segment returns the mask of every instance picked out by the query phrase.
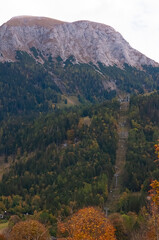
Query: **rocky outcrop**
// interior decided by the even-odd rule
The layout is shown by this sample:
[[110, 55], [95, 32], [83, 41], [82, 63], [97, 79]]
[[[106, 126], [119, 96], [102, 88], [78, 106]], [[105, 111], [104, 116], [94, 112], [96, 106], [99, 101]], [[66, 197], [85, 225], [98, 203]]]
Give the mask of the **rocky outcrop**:
[[91, 62], [95, 64], [101, 62], [107, 66], [116, 64], [120, 68], [124, 63], [139, 68], [143, 65], [159, 66], [159, 64], [132, 48], [127, 41], [123, 38], [121, 34], [115, 31], [112, 27], [98, 23], [86, 21], [81, 21], [70, 23], [63, 22], [52, 19], [40, 17], [15, 17], [0, 27], [0, 61], [15, 61], [15, 54], [16, 50], [20, 50], [28, 52], [29, 54], [33, 54], [30, 48], [34, 47], [40, 51], [44, 58], [48, 58], [51, 54], [53, 58], [59, 56], [64, 60], [73, 55], [76, 62], [87, 63]]

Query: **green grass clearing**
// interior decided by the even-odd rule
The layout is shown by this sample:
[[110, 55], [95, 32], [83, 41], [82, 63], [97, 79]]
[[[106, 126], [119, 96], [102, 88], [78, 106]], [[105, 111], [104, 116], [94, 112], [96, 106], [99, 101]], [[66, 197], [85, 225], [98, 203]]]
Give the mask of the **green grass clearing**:
[[0, 223], [0, 232], [1, 232], [6, 228], [8, 227], [8, 221], [4, 223]]

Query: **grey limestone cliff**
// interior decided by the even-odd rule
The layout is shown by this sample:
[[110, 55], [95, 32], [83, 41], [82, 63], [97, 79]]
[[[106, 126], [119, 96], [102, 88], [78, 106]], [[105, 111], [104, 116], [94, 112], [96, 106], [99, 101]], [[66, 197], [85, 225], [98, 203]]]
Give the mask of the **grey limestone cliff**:
[[131, 47], [127, 41], [123, 38], [121, 34], [116, 31], [111, 27], [103, 24], [87, 21], [81, 21], [70, 23], [62, 22], [57, 20], [41, 17], [33, 17], [24, 16], [13, 18], [0, 27], [0, 62], [9, 61], [15, 61], [15, 54], [16, 50], [25, 51], [32, 55], [30, 48], [34, 47], [40, 51], [44, 58], [51, 54], [53, 58], [59, 56], [64, 60], [73, 55], [75, 58], [76, 62], [87, 63], [91, 62], [95, 64], [100, 62], [107, 66], [112, 65], [116, 65], [120, 68], [124, 63], [139, 68], [143, 65], [159, 66], [159, 64], [148, 58], [144, 55]]

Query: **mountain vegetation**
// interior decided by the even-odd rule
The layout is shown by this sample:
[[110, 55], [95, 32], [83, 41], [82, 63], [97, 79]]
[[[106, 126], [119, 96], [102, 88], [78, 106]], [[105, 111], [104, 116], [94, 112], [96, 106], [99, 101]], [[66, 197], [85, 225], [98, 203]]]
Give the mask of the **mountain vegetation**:
[[[103, 207], [107, 199], [115, 169], [115, 163], [118, 138], [117, 127], [120, 104], [117, 99], [105, 100], [114, 97], [118, 90], [105, 91], [103, 87], [103, 81], [115, 79], [118, 89], [136, 94], [131, 98], [129, 112], [129, 123], [130, 127], [125, 169], [123, 176], [123, 194], [119, 202], [119, 211], [139, 213], [141, 207], [145, 205], [145, 195], [149, 189], [150, 180], [159, 178], [158, 171], [153, 161], [154, 155], [153, 146], [157, 140], [159, 132], [158, 128], [159, 100], [158, 91], [151, 94], [135, 95], [158, 87], [158, 69], [144, 67], [142, 71], [125, 65], [125, 69], [120, 69], [116, 67], [104, 67], [101, 63], [97, 66], [84, 64], [72, 64], [73, 58], [68, 59], [65, 63], [59, 58], [53, 61], [50, 57], [50, 61], [42, 65], [38, 63], [28, 54], [21, 52], [17, 52], [17, 63], [1, 63], [0, 77], [1, 81], [1, 104], [0, 153], [6, 164], [11, 166], [9, 170], [4, 173], [0, 185], [0, 201], [1, 211], [7, 211], [9, 215], [15, 214], [21, 216], [26, 213], [33, 214], [39, 212], [38, 220], [53, 224], [52, 233], [56, 234], [57, 216], [64, 218], [80, 208], [92, 205]], [[67, 109], [67, 97], [73, 96], [77, 92], [78, 105]]]
[[[4, 174], [0, 186], [0, 191], [1, 195], [11, 195], [17, 199], [17, 204], [22, 203], [27, 197], [29, 202], [21, 209], [21, 213], [27, 212], [32, 213], [36, 210], [42, 210], [44, 207], [49, 210], [53, 211], [54, 215], [58, 211], [62, 211], [62, 214], [67, 215], [71, 210], [71, 204], [76, 205], [76, 208], [91, 204], [103, 204], [107, 197], [109, 183], [113, 175], [113, 168], [115, 161], [115, 154], [117, 142], [117, 132], [116, 128], [119, 105], [117, 101], [108, 102], [104, 103], [72, 110], [60, 110], [54, 113], [42, 116], [36, 119], [32, 122], [27, 123], [18, 121], [13, 121], [7, 124], [7, 129], [5, 123], [1, 127], [1, 153], [14, 154], [12, 167], [8, 173]], [[10, 211], [15, 211], [12, 209], [14, 201], [11, 196], [11, 205], [9, 204]]]
[[[6, 232], [1, 232], [0, 239], [18, 239], [22, 238], [41, 239], [49, 239], [49, 235], [63, 237], [67, 239], [97, 239], [138, 240], [159, 239], [158, 231], [159, 223], [158, 215], [159, 157], [159, 65], [135, 50], [123, 39], [121, 35], [108, 26], [84, 21], [73, 23], [67, 23], [27, 17], [26, 19], [16, 18], [0, 27], [0, 89], [0, 215], [5, 218], [0, 221], [8, 226]], [[15, 36], [19, 36], [22, 28], [21, 42], [24, 48], [17, 47], [17, 41]], [[6, 25], [10, 31], [12, 41], [6, 41], [8, 32]], [[111, 210], [105, 207], [108, 202], [112, 204]], [[34, 41], [39, 32], [41, 38]], [[85, 53], [83, 52], [84, 46], [88, 46]], [[58, 47], [55, 40], [62, 45]], [[10, 49], [8, 53], [3, 49]], [[119, 180], [117, 187], [117, 176]]]
[[13, 227], [9, 237], [12, 240], [18, 240], [31, 239], [48, 240], [50, 239], [49, 235], [46, 229], [42, 224], [37, 221], [33, 220], [29, 220], [27, 221], [19, 222]]
[[158, 101], [159, 103], [159, 93], [157, 92], [152, 93], [154, 94], [150, 94], [132, 97], [130, 102], [129, 117], [130, 130], [129, 133], [127, 150], [126, 159], [125, 170], [124, 170], [122, 183], [123, 187], [123, 194], [121, 198], [120, 204], [120, 208], [124, 211], [134, 211], [138, 212], [140, 210], [141, 206], [145, 204], [145, 195], [149, 190], [152, 179], [156, 179], [159, 180], [159, 170], [154, 161], [156, 157], [154, 151], [154, 146], [158, 139], [159, 133], [159, 124], [158, 120], [159, 108]]
[[[143, 66], [143, 70], [138, 70], [135, 68], [125, 65], [124, 69], [121, 69], [116, 66], [111, 66], [107, 67], [100, 63], [96, 66], [92, 64], [76, 64], [73, 56], [64, 61], [59, 57], [54, 59], [49, 55], [47, 62], [44, 58], [44, 64], [37, 63], [32, 56], [25, 52], [17, 51], [16, 57], [17, 61], [15, 62], [10, 62], [0, 63], [0, 112], [1, 110], [0, 120], [3, 120], [13, 116], [23, 116], [33, 118], [35, 114], [52, 112], [57, 108], [68, 105], [68, 101], [71, 96], [75, 96], [76, 98], [75, 104], [81, 104], [89, 102], [101, 102], [107, 99], [111, 99], [116, 96], [118, 89], [130, 93], [143, 93], [146, 91], [151, 91], [159, 88], [159, 68], [149, 67]], [[33, 48], [35, 52], [39, 55], [39, 51]]]
[[[145, 190], [148, 186], [151, 178], [159, 179], [158, 170], [153, 160], [155, 158], [153, 146], [157, 141], [159, 134], [159, 94], [158, 92], [145, 96], [133, 97], [130, 103], [129, 119], [131, 128], [129, 134], [128, 143], [127, 158], [127, 162], [125, 166], [124, 183], [124, 187], [125, 187], [132, 191], [140, 191], [143, 187]], [[140, 171], [142, 168], [142, 172]]]
[[[114, 175], [117, 144], [118, 140], [117, 125], [120, 104], [115, 98], [102, 103], [77, 106], [72, 108], [58, 109], [48, 114], [42, 114], [32, 119], [17, 116], [11, 117], [7, 122], [2, 121], [1, 128], [1, 156], [5, 156], [5, 161], [11, 164], [9, 171], [4, 174], [0, 186], [0, 207], [2, 212], [6, 210], [9, 215], [17, 214], [21, 217], [26, 214], [34, 215], [37, 220], [50, 226], [50, 233], [56, 234], [57, 220], [60, 215], [63, 220], [77, 210], [86, 206], [95, 205], [103, 208], [108, 196], [110, 184]], [[143, 224], [138, 220], [137, 213], [142, 215], [141, 210], [146, 204], [146, 195], [150, 188], [151, 179], [159, 180], [158, 170], [154, 161], [155, 157], [153, 145], [157, 142], [159, 132], [158, 125], [158, 117], [159, 111], [158, 107], [159, 93], [154, 91], [154, 93], [137, 96], [132, 97], [130, 101], [129, 113], [129, 123], [130, 127], [125, 169], [123, 176], [122, 190], [123, 194], [119, 200], [119, 213], [124, 213], [125, 216], [110, 216], [114, 225], [118, 230], [116, 233], [117, 239], [126, 239], [129, 234], [129, 228], [125, 226], [127, 220], [138, 222], [141, 230]], [[123, 225], [122, 229], [118, 229], [118, 221]], [[136, 231], [135, 225], [132, 225], [133, 231]], [[131, 211], [135, 214], [133, 216], [128, 213]]]
[[93, 240], [99, 239], [102, 240], [115, 240], [115, 230], [111, 223], [110, 222], [99, 209], [96, 209], [92, 207], [88, 207], [90, 208], [85, 208], [80, 210], [64, 223], [59, 223], [58, 226], [58, 230], [61, 235], [67, 236], [67, 239], [72, 240], [88, 239]]

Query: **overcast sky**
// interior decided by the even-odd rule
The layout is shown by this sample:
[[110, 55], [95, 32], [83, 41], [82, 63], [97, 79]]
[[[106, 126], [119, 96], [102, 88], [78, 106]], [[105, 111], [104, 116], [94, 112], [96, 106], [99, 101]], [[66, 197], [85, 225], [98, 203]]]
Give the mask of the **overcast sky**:
[[116, 30], [122, 34], [125, 39], [129, 42], [131, 46], [135, 48], [149, 57], [159, 62], [159, 0], [1, 0], [0, 9], [1, 9], [0, 18], [0, 26], [14, 16], [24, 15], [43, 16], [54, 18], [59, 20], [63, 20], [69, 22], [80, 20], [89, 20], [106, 24], [112, 26]]

